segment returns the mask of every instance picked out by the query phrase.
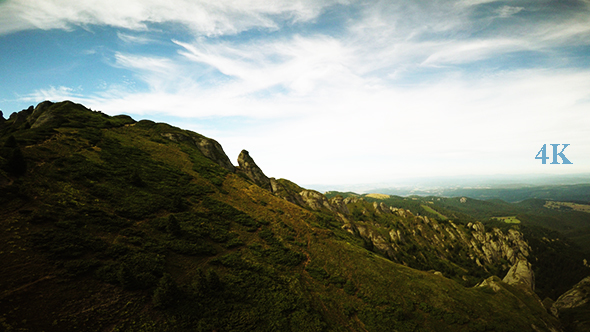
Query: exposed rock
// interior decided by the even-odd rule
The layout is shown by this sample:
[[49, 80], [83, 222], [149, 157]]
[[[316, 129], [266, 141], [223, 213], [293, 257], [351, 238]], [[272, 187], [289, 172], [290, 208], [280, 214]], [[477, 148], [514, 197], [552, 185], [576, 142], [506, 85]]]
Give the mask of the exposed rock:
[[49, 101], [45, 101], [38, 104], [33, 111], [28, 120], [31, 125], [31, 128], [35, 128], [40, 127], [52, 122], [55, 118], [55, 116], [45, 111], [55, 103]]
[[194, 142], [194, 139], [186, 135], [178, 133], [161, 133], [160, 135], [163, 137], [168, 139], [176, 143], [191, 141], [193, 141], [193, 143], [198, 146], [198, 144]]
[[356, 197], [348, 197], [343, 200], [344, 204], [346, 204], [353, 203], [351, 204], [357, 203], [360, 199]]
[[279, 191], [281, 186], [280, 185], [277, 180], [273, 177], [269, 178], [269, 179], [271, 187], [271, 191], [274, 193]]
[[[223, 150], [222, 146], [216, 141], [212, 139], [201, 136], [200, 137], [194, 136], [192, 139], [194, 143], [201, 153], [222, 167], [231, 172], [235, 172], [235, 168]], [[270, 184], [267, 185], [270, 186]]]
[[345, 200], [340, 196], [336, 196], [329, 200], [329, 202], [334, 209], [340, 213], [346, 215], [350, 215], [350, 212], [348, 208], [345, 203]]
[[285, 179], [281, 179], [269, 178], [270, 187], [273, 194], [286, 200], [292, 203], [305, 208], [306, 204], [305, 202], [299, 193], [304, 189], [290, 181]]
[[551, 308], [551, 311], [555, 316], [559, 316], [559, 312], [560, 312], [566, 309], [570, 309], [582, 306], [585, 304], [590, 302], [590, 277], [586, 277], [571, 289], [560, 296], [555, 302]]
[[374, 208], [376, 213], [379, 215], [384, 214], [391, 214], [391, 212], [390, 208], [386, 206], [383, 202], [380, 203], [374, 202], [373, 205]]
[[590, 331], [590, 277], [586, 277], [572, 288], [559, 297], [551, 307], [550, 311], [554, 316], [559, 317], [566, 331]]
[[306, 206], [314, 210], [320, 210], [323, 208], [333, 211], [334, 210], [330, 203], [324, 195], [316, 191], [312, 190], [302, 190], [299, 194], [302, 198]]
[[28, 117], [32, 114], [34, 110], [34, 106], [30, 106], [28, 109], [17, 112], [12, 113], [9, 118], [9, 121], [12, 121], [12, 125], [13, 127], [17, 127], [27, 122]]
[[531, 265], [527, 260], [523, 258], [518, 260], [510, 269], [505, 277], [504, 276], [503, 282], [512, 285], [520, 287], [527, 290], [534, 291], [535, 287], [535, 282], [534, 273]]
[[53, 112], [47, 111], [54, 103], [49, 101], [45, 101], [37, 105], [28, 120], [31, 125], [31, 128], [48, 127], [59, 127], [64, 120], [59, 117]]
[[243, 173], [249, 177], [253, 182], [262, 188], [272, 191], [270, 180], [262, 171], [256, 164], [249, 154], [247, 150], [242, 150], [238, 157], [238, 161], [239, 167], [238, 171]]
[[356, 225], [356, 229], [357, 229], [360, 236], [372, 244], [375, 250], [381, 253], [386, 255], [391, 258], [395, 258], [395, 252], [391, 246], [385, 238], [381, 235], [374, 231], [370, 228], [364, 225]]
[[358, 230], [354, 224], [350, 223], [345, 223], [341, 228], [352, 234], [358, 233]]
[[494, 292], [498, 292], [501, 288], [500, 284], [498, 283], [502, 280], [496, 276], [491, 276], [475, 286], [478, 287], [490, 287]]
[[36, 128], [50, 125], [55, 122], [56, 118], [57, 117], [49, 112], [41, 114], [36, 120], [35, 120], [31, 126], [31, 128]]
[[392, 242], [401, 243], [405, 242], [401, 232], [398, 228], [398, 230], [394, 230], [392, 229], [389, 233]]
[[192, 136], [186, 135], [182, 133], [176, 133], [171, 132], [167, 133], [160, 133], [161, 136], [177, 143], [182, 142], [189, 142], [195, 145], [203, 155], [222, 167], [228, 171], [233, 173], [235, 171], [235, 167], [223, 150], [222, 146], [216, 141], [207, 137], [194, 135]]

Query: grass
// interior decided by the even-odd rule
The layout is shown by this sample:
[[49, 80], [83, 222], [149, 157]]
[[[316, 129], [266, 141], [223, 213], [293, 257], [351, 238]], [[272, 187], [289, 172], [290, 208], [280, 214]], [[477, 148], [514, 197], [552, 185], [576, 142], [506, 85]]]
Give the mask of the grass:
[[430, 207], [426, 205], [422, 204], [421, 206], [428, 212], [435, 215], [441, 220], [448, 220], [448, 218], [444, 215], [435, 210]]
[[512, 224], [519, 224], [522, 222], [516, 217], [518, 216], [507, 216], [503, 217], [495, 217], [491, 218], [505, 223]]
[[568, 202], [546, 201], [545, 205], [543, 206], [546, 208], [560, 210], [560, 209], [569, 210], [579, 211], [581, 212], [590, 213], [590, 205], [585, 204], [581, 204], [569, 202]]

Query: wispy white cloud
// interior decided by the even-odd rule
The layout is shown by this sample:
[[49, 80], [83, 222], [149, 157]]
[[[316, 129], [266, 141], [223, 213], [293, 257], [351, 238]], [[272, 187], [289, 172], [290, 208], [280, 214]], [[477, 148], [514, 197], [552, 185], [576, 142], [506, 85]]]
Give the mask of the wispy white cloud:
[[[139, 31], [147, 29], [150, 23], [175, 22], [188, 27], [194, 34], [173, 40], [167, 45], [177, 49], [169, 56], [117, 51], [113, 57], [113, 66], [131, 71], [148, 88], [140, 90], [124, 85], [109, 86], [91, 95], [63, 87], [39, 90], [30, 97], [56, 100], [73, 98], [110, 114], [167, 115], [185, 119], [196, 119], [192, 129], [219, 140], [233, 160], [242, 148], [248, 148], [268, 175], [289, 178], [301, 183], [329, 183], [352, 177], [359, 182], [403, 176], [433, 174], [495, 173], [509, 165], [512, 172], [539, 172], [529, 162], [543, 143], [567, 143], [580, 147], [590, 147], [586, 133], [590, 120], [586, 114], [590, 106], [590, 69], [566, 68], [551, 62], [527, 69], [507, 65], [499, 69], [486, 66], [486, 61], [523, 51], [539, 54], [559, 54], [564, 46], [588, 45], [590, 41], [590, 16], [586, 6], [569, 15], [544, 12], [544, 18], [535, 14], [546, 10], [533, 1], [500, 2], [483, 0], [437, 2], [423, 1], [380, 1], [355, 3], [356, 15], [342, 22], [344, 28], [335, 33], [319, 30], [264, 34], [288, 24], [319, 21], [322, 10], [336, 2], [198, 1], [128, 1], [121, 10], [108, 0], [90, 7], [91, 1], [73, 3], [49, 0], [24, 20], [41, 28], [70, 28], [75, 25], [102, 24]], [[150, 31], [134, 32], [118, 32], [118, 39], [130, 44], [150, 43]], [[590, 159], [578, 150], [571, 149], [572, 159], [581, 160], [567, 170], [583, 171]], [[224, 34], [234, 34], [256, 28], [255, 37], [233, 38], [216, 38]], [[0, 7], [24, 9], [29, 2], [23, 0], [20, 7], [10, 0]], [[22, 19], [0, 33], [22, 28]], [[67, 4], [69, 9], [57, 12], [58, 4]], [[216, 126], [206, 125], [210, 119], [217, 119]], [[239, 126], [229, 119], [240, 118]], [[187, 121], [176, 125], [186, 127]]]
[[[582, 172], [589, 161], [582, 148], [589, 143], [585, 134], [590, 123], [587, 112], [590, 106], [590, 71], [527, 70], [474, 78], [464, 77], [407, 87], [344, 87], [335, 81], [320, 91], [309, 92], [305, 98], [289, 95], [274, 96], [268, 100], [239, 96], [224, 98], [198, 90], [175, 93], [156, 92], [121, 95], [105, 95], [83, 102], [94, 109], [99, 109], [111, 114], [125, 113], [138, 115], [161, 114], [183, 118], [198, 116], [202, 120], [189, 128], [219, 140], [232, 160], [244, 147], [255, 153], [257, 162], [269, 176], [285, 177], [301, 183], [328, 183], [352, 177], [356, 181], [368, 181], [406, 176], [422, 176], [426, 174], [482, 174], [497, 173], [509, 164], [513, 172], [536, 172], [532, 156], [543, 143], [568, 143], [581, 150], [571, 149], [567, 155], [577, 162], [568, 171]], [[42, 92], [43, 98], [55, 100], [71, 99], [72, 95], [54, 88], [54, 98], [49, 91]], [[211, 117], [228, 118], [228, 125], [210, 127], [201, 122]], [[229, 119], [238, 116], [250, 120], [254, 125], [229, 126]], [[186, 121], [175, 125], [187, 128]]]
[[182, 0], [87, 0], [83, 1], [67, 0], [46, 0], [41, 2], [33, 0], [8, 0], [0, 5], [0, 34], [27, 29], [70, 29], [74, 26], [95, 24], [135, 30], [146, 30], [149, 23], [175, 22], [185, 25], [198, 34], [210, 35], [233, 34], [255, 27], [260, 28], [277, 29], [279, 23], [285, 20], [292, 22], [313, 20], [323, 8], [339, 2], [338, 0], [312, 1], [314, 0], [278, 1], [250, 0], [228, 1], [202, 0], [198, 1]]
[[501, 54], [531, 49], [526, 40], [496, 39], [488, 39], [484, 40], [450, 41], [440, 44], [420, 65], [445, 65], [458, 64], [472, 62], [484, 59], [488, 59], [494, 56]]
[[506, 18], [516, 14], [520, 12], [524, 9], [524, 7], [520, 7], [504, 5], [496, 10], [498, 14], [498, 16], [502, 18]]
[[334, 81], [346, 77], [345, 81], [352, 84], [355, 79], [351, 69], [354, 64], [348, 49], [337, 40], [326, 36], [320, 36], [306, 38], [299, 36], [287, 40], [238, 45], [229, 45], [225, 43], [211, 44], [191, 44], [175, 41], [175, 43], [184, 48], [180, 54], [193, 61], [205, 64], [214, 68], [222, 73], [236, 79], [231, 83], [222, 87], [226, 94], [244, 96], [277, 86], [282, 86], [295, 95], [304, 95], [315, 89], [321, 89], [322, 82], [328, 79]]
[[127, 34], [129, 33], [123, 33], [119, 31], [117, 33], [117, 37], [121, 40], [127, 43], [142, 44], [146, 44], [154, 42], [154, 39], [151, 38], [146, 36]]

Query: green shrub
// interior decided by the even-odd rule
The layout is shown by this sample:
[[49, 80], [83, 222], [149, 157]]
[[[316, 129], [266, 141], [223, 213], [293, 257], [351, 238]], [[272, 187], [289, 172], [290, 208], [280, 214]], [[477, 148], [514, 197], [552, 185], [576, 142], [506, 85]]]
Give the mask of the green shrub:
[[157, 287], [153, 293], [152, 300], [155, 306], [159, 308], [167, 308], [173, 306], [177, 301], [178, 296], [180, 292], [176, 283], [168, 273], [165, 273], [159, 281]]

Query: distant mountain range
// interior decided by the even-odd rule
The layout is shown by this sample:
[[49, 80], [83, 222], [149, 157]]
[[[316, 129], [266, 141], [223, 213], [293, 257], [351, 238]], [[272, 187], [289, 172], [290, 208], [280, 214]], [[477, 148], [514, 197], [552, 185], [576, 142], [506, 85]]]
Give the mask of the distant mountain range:
[[481, 187], [450, 187], [425, 189], [415, 188], [385, 188], [368, 190], [372, 192], [403, 196], [415, 195], [424, 196], [430, 196], [453, 197], [464, 196], [482, 200], [495, 199], [499, 199], [508, 202], [517, 202], [529, 199], [540, 199], [562, 201], [576, 201], [590, 203], [590, 183], [584, 184], [562, 185], [541, 185], [537, 186], [527, 185], [521, 185]]

